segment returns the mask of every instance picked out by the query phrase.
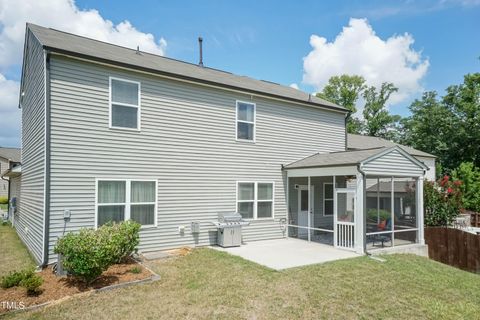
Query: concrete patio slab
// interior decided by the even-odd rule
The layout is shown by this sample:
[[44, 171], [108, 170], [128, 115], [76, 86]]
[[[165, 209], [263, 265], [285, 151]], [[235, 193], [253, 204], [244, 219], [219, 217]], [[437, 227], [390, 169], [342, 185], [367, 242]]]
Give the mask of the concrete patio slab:
[[360, 255], [350, 251], [338, 249], [328, 245], [296, 239], [288, 238], [284, 239], [248, 242], [239, 247], [225, 248], [214, 246], [212, 248], [238, 256], [256, 263], [276, 270], [280, 270], [314, 264], [316, 264], [348, 258], [359, 257]]

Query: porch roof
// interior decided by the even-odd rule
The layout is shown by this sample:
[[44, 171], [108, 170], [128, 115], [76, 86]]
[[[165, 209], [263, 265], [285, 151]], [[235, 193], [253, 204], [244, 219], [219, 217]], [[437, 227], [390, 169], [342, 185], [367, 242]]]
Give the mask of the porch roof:
[[284, 166], [285, 169], [310, 168], [316, 167], [337, 166], [357, 165], [370, 158], [388, 149], [389, 148], [384, 147], [378, 148], [352, 151], [344, 151], [328, 153], [317, 153], [297, 161], [291, 163]]
[[423, 163], [398, 146], [389, 147], [391, 148], [386, 147], [369, 149], [352, 151], [344, 151], [328, 153], [318, 153], [286, 165], [283, 168], [289, 172], [298, 171], [326, 170], [336, 168], [335, 170], [342, 168], [353, 168], [360, 167], [363, 173], [378, 175], [422, 176], [423, 176], [428, 167]]

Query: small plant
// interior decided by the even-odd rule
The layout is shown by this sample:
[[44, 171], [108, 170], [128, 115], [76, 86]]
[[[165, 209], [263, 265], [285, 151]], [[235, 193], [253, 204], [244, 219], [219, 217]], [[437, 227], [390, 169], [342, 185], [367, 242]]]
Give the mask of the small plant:
[[383, 209], [378, 209], [380, 210], [374, 209], [369, 209], [367, 213], [368, 220], [371, 221], [377, 222], [377, 218], [378, 219], [381, 221], [385, 221], [390, 218], [391, 218], [391, 213]]
[[23, 287], [27, 290], [27, 294], [30, 295], [35, 295], [39, 293], [40, 291], [39, 287], [43, 284], [43, 280], [39, 275], [33, 274], [32, 275], [26, 278], [22, 279], [22, 280], [19, 285]]
[[25, 269], [27, 270], [19, 271], [14, 271], [3, 277], [2, 277], [0, 286], [5, 289], [17, 286], [19, 286], [22, 281], [31, 277], [34, 276], [34, 270], [32, 269]]
[[8, 204], [8, 198], [4, 196], [0, 196], [0, 204]]
[[142, 270], [140, 267], [136, 266], [132, 268], [128, 271], [131, 273], [135, 274], [139, 274], [143, 271]]

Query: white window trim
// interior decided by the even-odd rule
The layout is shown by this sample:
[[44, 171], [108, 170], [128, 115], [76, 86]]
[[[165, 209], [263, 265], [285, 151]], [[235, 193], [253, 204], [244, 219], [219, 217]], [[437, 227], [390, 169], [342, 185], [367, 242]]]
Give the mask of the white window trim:
[[[253, 218], [243, 218], [248, 221], [255, 220], [274, 220], [275, 214], [275, 181], [236, 181], [236, 197], [235, 210], [238, 211], [238, 203], [245, 202], [253, 202]], [[254, 184], [254, 200], [239, 200], [239, 183], [249, 183]], [[272, 200], [258, 200], [258, 186], [259, 182], [260, 184], [265, 183], [272, 184]], [[258, 202], [272, 202], [272, 216], [270, 217], [259, 218], [257, 215], [257, 206]]]
[[[236, 100], [235, 108], [236, 110], [235, 134], [236, 141], [242, 142], [255, 143], [256, 141], [256, 103], [239, 100]], [[253, 105], [253, 122], [251, 121], [238, 120], [238, 113], [239, 103]], [[252, 140], [246, 139], [242, 139], [238, 138], [238, 123], [244, 123], [253, 124], [253, 138]]]
[[[328, 185], [332, 185], [332, 189], [333, 187], [333, 182], [324, 182], [323, 185], [323, 213], [322, 211], [323, 216], [328, 216], [326, 217], [334, 216], [334, 212], [331, 213], [333, 214], [325, 214], [325, 202], [326, 200], [334, 202], [335, 191], [333, 197], [334, 198], [326, 198], [326, 194], [325, 190], [326, 190], [325, 186]], [[333, 207], [332, 208], [333, 210]]]
[[[96, 178], [95, 181], [95, 229], [99, 228], [98, 223], [98, 207], [104, 205], [104, 206], [115, 205], [125, 205], [125, 221], [130, 220], [130, 209], [132, 204], [131, 201], [131, 194], [130, 190], [132, 181], [137, 182], [137, 181], [144, 182], [155, 182], [154, 219], [154, 224], [148, 225], [141, 225], [141, 229], [148, 228], [157, 227], [157, 223], [158, 193], [158, 180], [148, 179], [132, 179], [110, 178], [105, 178]], [[98, 187], [99, 181], [125, 181], [126, 185], [125, 186], [125, 203], [106, 203], [98, 204]], [[136, 202], [132, 205], [151, 204], [153, 202]]]
[[[118, 130], [137, 131], [141, 131], [141, 82], [115, 77], [110, 76], [109, 79], [109, 128], [112, 129]], [[114, 80], [126, 82], [133, 83], [138, 85], [138, 105], [131, 104], [125, 103], [118, 103], [112, 101], [112, 80]], [[112, 112], [113, 104], [121, 106], [132, 107], [137, 108], [137, 128], [130, 128], [114, 126], [112, 124]]]

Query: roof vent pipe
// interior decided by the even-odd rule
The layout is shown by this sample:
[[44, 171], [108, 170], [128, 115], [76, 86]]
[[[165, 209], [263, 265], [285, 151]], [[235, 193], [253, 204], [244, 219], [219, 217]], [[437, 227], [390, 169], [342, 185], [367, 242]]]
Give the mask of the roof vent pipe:
[[203, 50], [202, 46], [203, 42], [203, 38], [201, 37], [198, 38], [199, 46], [199, 63], [198, 65], [202, 67], [203, 67]]

